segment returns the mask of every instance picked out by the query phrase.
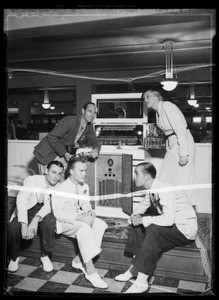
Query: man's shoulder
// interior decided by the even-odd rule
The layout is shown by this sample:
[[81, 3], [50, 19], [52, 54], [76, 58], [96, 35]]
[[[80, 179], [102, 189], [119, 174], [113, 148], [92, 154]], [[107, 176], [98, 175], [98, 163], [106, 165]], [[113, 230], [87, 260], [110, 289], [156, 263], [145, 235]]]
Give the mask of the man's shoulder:
[[66, 187], [70, 185], [70, 181], [68, 177], [67, 179], [66, 179], [62, 182], [57, 184], [57, 185], [53, 188], [57, 190], [62, 190]]
[[26, 184], [31, 184], [29, 183], [34, 184], [40, 183], [44, 181], [44, 177], [46, 176], [43, 175], [29, 175], [31, 176], [27, 176], [24, 180], [24, 185]]
[[163, 107], [167, 108], [171, 107], [175, 107], [175, 103], [174, 105], [171, 101], [166, 100], [168, 101], [164, 101], [162, 102], [163, 106]]
[[58, 122], [75, 122], [78, 118], [78, 116], [74, 115], [69, 115], [64, 117]]

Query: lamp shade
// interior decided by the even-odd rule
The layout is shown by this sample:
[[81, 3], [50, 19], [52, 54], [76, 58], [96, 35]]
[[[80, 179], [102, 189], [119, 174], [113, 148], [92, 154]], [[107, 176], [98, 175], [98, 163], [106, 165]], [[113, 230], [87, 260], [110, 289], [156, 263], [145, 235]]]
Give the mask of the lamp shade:
[[187, 100], [189, 105], [194, 106], [197, 104], [197, 100], [193, 99], [188, 99], [190, 100]]
[[162, 88], [167, 91], [170, 91], [175, 89], [178, 83], [179, 82], [173, 79], [163, 79], [165, 80], [161, 81], [162, 86], [163, 84]]

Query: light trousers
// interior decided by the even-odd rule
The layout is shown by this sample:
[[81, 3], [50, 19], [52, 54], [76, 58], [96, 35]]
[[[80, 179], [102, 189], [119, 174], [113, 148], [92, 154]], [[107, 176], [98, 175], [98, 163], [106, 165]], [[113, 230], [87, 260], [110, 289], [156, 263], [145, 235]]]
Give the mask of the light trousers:
[[61, 234], [65, 235], [65, 236], [77, 239], [78, 247], [84, 263], [86, 263], [96, 256], [101, 252], [101, 245], [104, 233], [108, 226], [106, 222], [96, 217], [95, 216], [93, 226], [91, 227], [87, 224], [83, 222], [79, 221], [75, 221], [75, 223], [74, 224], [62, 222], [61, 225], [62, 230]]

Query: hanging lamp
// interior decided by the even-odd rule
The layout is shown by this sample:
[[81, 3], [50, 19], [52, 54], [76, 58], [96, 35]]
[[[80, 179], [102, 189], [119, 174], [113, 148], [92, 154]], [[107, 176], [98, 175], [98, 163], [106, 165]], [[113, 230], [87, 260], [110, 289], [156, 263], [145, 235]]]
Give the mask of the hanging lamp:
[[197, 104], [197, 100], [195, 98], [195, 89], [194, 84], [191, 83], [190, 85], [189, 92], [189, 96], [190, 96], [188, 100], [187, 101], [190, 106], [199, 107], [199, 104]]
[[174, 78], [173, 69], [173, 41], [165, 41], [165, 52], [166, 50], [165, 57], [165, 77], [161, 82], [162, 86], [163, 84], [162, 88], [167, 91], [170, 91], [175, 89], [178, 83], [178, 81]]
[[50, 108], [49, 97], [49, 92], [46, 88], [44, 91], [44, 101], [42, 105], [43, 108], [45, 109], [49, 109]]

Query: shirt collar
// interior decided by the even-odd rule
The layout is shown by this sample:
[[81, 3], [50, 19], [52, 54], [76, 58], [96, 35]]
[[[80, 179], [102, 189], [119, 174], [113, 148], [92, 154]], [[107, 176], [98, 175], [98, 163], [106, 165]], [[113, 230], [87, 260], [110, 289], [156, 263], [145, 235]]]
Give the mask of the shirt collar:
[[158, 180], [155, 178], [152, 184], [151, 189], [156, 188], [157, 184], [158, 184]]
[[161, 113], [162, 105], [163, 105], [162, 101], [159, 101], [158, 104], [158, 112], [157, 112], [159, 116]]
[[88, 123], [87, 122], [84, 118], [83, 115], [81, 116], [80, 125], [83, 129], [84, 128], [86, 127]]

